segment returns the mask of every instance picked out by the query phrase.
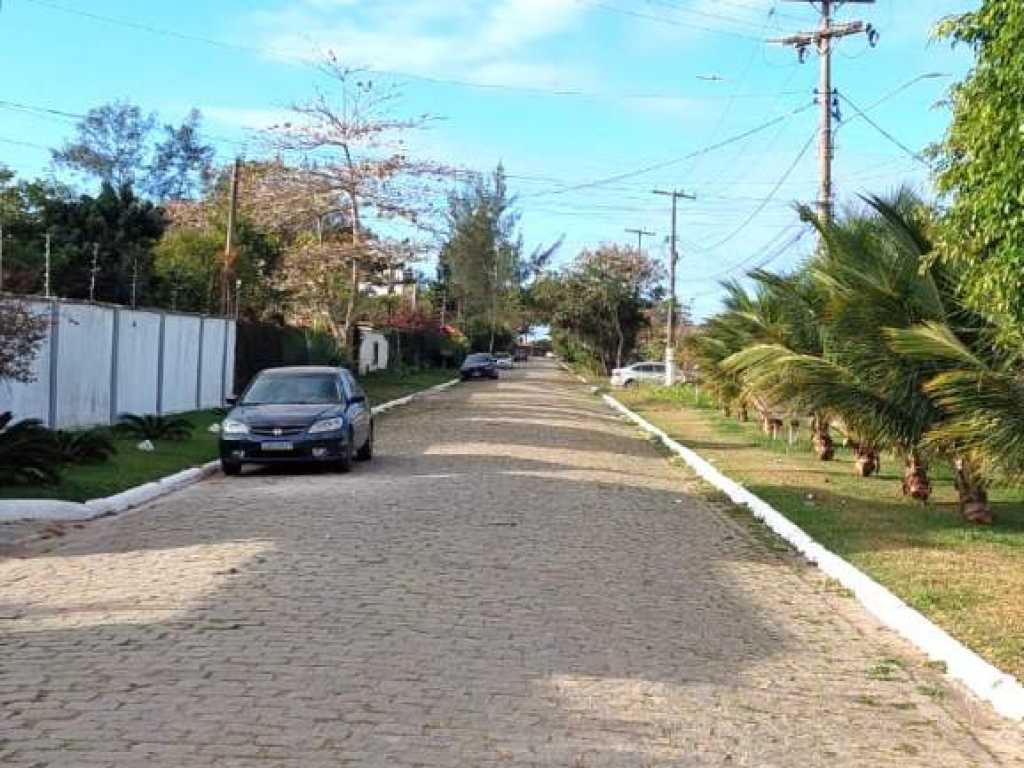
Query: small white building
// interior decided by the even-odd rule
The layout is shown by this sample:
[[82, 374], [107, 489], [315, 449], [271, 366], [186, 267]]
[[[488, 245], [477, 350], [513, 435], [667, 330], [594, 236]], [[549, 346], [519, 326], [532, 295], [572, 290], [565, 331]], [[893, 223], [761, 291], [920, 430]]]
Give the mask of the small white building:
[[385, 335], [369, 326], [359, 326], [360, 338], [360, 344], [358, 358], [358, 371], [360, 375], [374, 371], [387, 369], [389, 360], [389, 342]]

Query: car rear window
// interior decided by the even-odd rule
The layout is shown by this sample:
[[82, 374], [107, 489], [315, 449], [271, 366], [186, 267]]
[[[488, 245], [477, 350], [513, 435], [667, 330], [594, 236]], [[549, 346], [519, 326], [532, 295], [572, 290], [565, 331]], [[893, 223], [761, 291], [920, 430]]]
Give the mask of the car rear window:
[[473, 363], [490, 362], [491, 356], [487, 354], [472, 354], [466, 357], [466, 362]]
[[329, 404], [341, 402], [341, 397], [336, 376], [329, 374], [265, 374], [257, 377], [246, 393], [242, 401], [241, 405], [272, 404]]

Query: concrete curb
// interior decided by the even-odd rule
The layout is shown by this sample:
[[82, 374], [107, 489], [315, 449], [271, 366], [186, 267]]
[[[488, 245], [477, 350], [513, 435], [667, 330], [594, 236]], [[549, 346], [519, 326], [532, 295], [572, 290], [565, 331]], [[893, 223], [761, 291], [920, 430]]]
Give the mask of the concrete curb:
[[884, 625], [898, 633], [934, 660], [944, 662], [949, 676], [959, 681], [977, 696], [991, 704], [998, 714], [1014, 720], [1024, 719], [1024, 686], [1015, 678], [990, 664], [854, 566], [825, 548], [767, 503], [720, 472], [698, 454], [669, 437], [666, 433], [626, 407], [610, 395], [603, 395], [607, 404], [659, 439], [661, 443], [684, 460], [699, 476], [724, 493], [735, 503], [748, 507], [752, 514], [825, 573], [853, 592], [861, 604]]
[[388, 411], [394, 408], [410, 403], [426, 394], [433, 392], [442, 391], [452, 387], [461, 382], [461, 380], [457, 378], [444, 383], [427, 388], [403, 397], [376, 406], [371, 409], [373, 415], [377, 415]]
[[[91, 520], [106, 515], [117, 514], [139, 506], [203, 480], [219, 471], [219, 460], [214, 460], [200, 466], [186, 469], [161, 479], [132, 488], [111, 496], [79, 503], [45, 499], [37, 500], [0, 500], [0, 522], [23, 521], [28, 520], [74, 522]], [[459, 383], [459, 378], [449, 381], [382, 404], [372, 408], [372, 414], [377, 415], [399, 406], [407, 404], [430, 392], [442, 391]]]

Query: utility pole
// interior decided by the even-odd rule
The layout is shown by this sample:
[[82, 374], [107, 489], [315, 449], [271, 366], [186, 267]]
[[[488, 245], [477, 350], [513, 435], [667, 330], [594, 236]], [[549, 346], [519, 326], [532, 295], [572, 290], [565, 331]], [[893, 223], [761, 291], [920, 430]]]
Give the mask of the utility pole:
[[865, 33], [872, 48], [877, 44], [878, 34], [872, 25], [859, 21], [833, 24], [832, 11], [844, 3], [874, 4], [875, 0], [786, 0], [790, 2], [809, 2], [820, 7], [821, 22], [817, 31], [801, 32], [770, 41], [794, 47], [797, 51], [801, 62], [805, 60], [809, 48], [813, 46], [818, 52], [820, 69], [818, 95], [820, 111], [819, 160], [819, 175], [820, 179], [818, 209], [820, 222], [827, 223], [832, 220], [833, 211], [832, 161], [834, 152], [832, 122], [834, 117], [838, 119], [838, 100], [832, 85], [831, 59], [832, 55], [832, 40]]
[[45, 233], [45, 260], [44, 291], [44, 295], [46, 298], [50, 298], [50, 282], [51, 260], [51, 237], [50, 233]]
[[638, 254], [642, 252], [642, 241], [644, 236], [653, 236], [657, 233], [642, 229], [626, 228], [624, 232], [637, 235], [637, 250]]
[[90, 303], [95, 301], [95, 290], [96, 278], [98, 271], [98, 264], [99, 244], [94, 242], [93, 247], [93, 252], [92, 263], [90, 271], [90, 278], [89, 299]]
[[653, 194], [671, 197], [672, 203], [672, 212], [669, 263], [669, 293], [666, 346], [665, 355], [665, 386], [672, 386], [675, 382], [675, 346], [676, 324], [676, 268], [678, 256], [677, 251], [677, 203], [678, 199], [696, 200], [696, 196], [676, 190], [669, 191], [659, 190], [653, 190]]
[[222, 314], [226, 316], [230, 315], [230, 309], [232, 294], [233, 260], [233, 240], [238, 198], [238, 179], [241, 162], [241, 158], [236, 158], [233, 165], [230, 183], [230, 197], [222, 277]]

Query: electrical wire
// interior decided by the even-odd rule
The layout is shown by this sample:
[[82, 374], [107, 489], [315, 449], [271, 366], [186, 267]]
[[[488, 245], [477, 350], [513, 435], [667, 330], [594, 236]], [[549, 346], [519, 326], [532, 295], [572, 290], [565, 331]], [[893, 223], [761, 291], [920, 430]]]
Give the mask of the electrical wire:
[[[49, 0], [23, 0], [31, 4], [57, 12], [76, 16], [105, 24], [120, 26], [153, 35], [198, 43], [232, 52], [244, 52], [262, 57], [271, 54], [283, 60], [306, 66], [316, 63], [311, 59], [284, 50], [233, 43], [205, 36], [182, 32], [122, 17], [115, 17], [71, 7]], [[474, 89], [516, 92], [550, 96], [618, 100], [648, 100], [685, 98], [682, 94], [633, 92], [601, 92], [573, 87], [551, 87], [480, 82], [455, 78], [439, 77], [397, 70], [367, 67], [369, 72], [401, 80], [411, 80], [441, 85]], [[708, 28], [707, 31], [729, 33]], [[577, 0], [577, 2], [591, 2], [591, 0]]]
[[863, 111], [842, 92], [837, 92], [840, 98], [852, 107], [859, 117], [866, 122], [888, 140], [918, 162], [931, 169], [932, 165], [919, 153], [910, 148], [905, 144], [883, 128]]
[[761, 41], [761, 39], [741, 32], [705, 26], [653, 14], [623, 8], [596, 0], [576, 0], [577, 3], [635, 18], [659, 23], [672, 26], [709, 32], [744, 39]]
[[635, 169], [624, 173], [580, 183], [559, 189], [543, 191], [529, 194], [523, 197], [534, 197], [565, 194], [569, 192], [598, 187], [636, 177], [679, 164], [719, 149], [763, 131], [811, 108], [816, 106], [816, 102], [811, 102], [749, 130], [716, 143], [691, 152], [686, 155]]
[[709, 245], [703, 246], [700, 250], [709, 251], [714, 250], [731, 241], [743, 231], [763, 212], [800, 163], [814, 142], [817, 136], [815, 131], [803, 146], [793, 161], [788, 167], [772, 189], [766, 199], [761, 203], [736, 227], [724, 237]]

